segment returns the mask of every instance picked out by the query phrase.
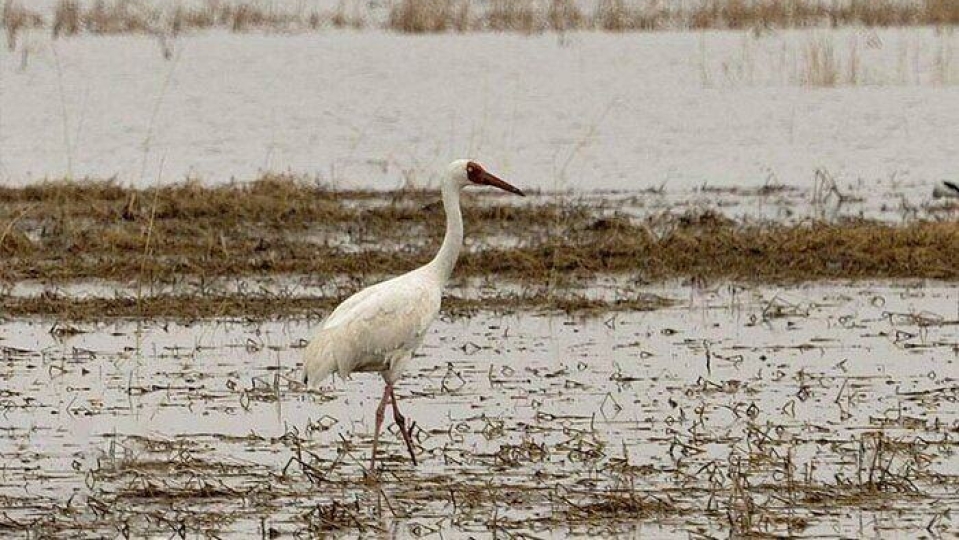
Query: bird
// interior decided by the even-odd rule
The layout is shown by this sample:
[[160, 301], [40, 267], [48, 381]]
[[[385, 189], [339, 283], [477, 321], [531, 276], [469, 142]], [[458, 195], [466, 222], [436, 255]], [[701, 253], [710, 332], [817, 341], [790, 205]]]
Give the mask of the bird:
[[959, 198], [959, 184], [946, 180], [942, 180], [933, 188], [933, 197], [937, 199], [940, 198]]
[[413, 423], [408, 425], [398, 406], [393, 387], [409, 366], [414, 352], [422, 342], [430, 326], [439, 314], [443, 290], [452, 273], [463, 243], [463, 223], [460, 205], [461, 190], [468, 186], [490, 186], [524, 197], [523, 191], [488, 172], [478, 162], [468, 159], [458, 159], [449, 164], [441, 184], [441, 194], [446, 220], [446, 230], [441, 246], [433, 259], [423, 266], [404, 274], [360, 290], [339, 304], [320, 324], [303, 352], [303, 382], [309, 387], [314, 387], [334, 374], [347, 379], [353, 372], [378, 372], [383, 378], [385, 386], [376, 411], [370, 470], [375, 471], [378, 440], [387, 402], [391, 401], [395, 421], [415, 467], [417, 463], [412, 441]]

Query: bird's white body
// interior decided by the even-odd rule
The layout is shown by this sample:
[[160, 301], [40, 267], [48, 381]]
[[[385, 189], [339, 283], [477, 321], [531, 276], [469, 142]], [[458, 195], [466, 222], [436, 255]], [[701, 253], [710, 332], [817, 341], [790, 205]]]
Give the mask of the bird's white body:
[[394, 383], [400, 377], [440, 310], [442, 292], [449, 278], [459, 254], [463, 239], [463, 226], [460, 208], [460, 190], [470, 182], [463, 171], [465, 160], [452, 163], [441, 188], [447, 224], [443, 243], [435, 258], [428, 264], [410, 272], [359, 291], [340, 304], [323, 322], [306, 349], [304, 356], [305, 381], [311, 385], [317, 385], [333, 373], [346, 378], [353, 372], [380, 372], [388, 384]]
[[354, 372], [381, 372], [387, 381], [395, 382], [402, 373], [413, 353], [420, 345], [430, 325], [439, 313], [443, 283], [424, 267], [357, 292], [342, 303], [326, 318], [305, 351], [306, 382], [316, 385], [334, 373], [345, 378]]

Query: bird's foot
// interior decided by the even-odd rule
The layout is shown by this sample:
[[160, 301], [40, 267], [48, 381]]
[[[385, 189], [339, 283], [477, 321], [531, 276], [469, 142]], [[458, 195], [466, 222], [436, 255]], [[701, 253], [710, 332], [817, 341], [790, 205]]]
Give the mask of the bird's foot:
[[395, 420], [399, 431], [405, 443], [414, 466], [418, 465], [413, 444], [413, 432], [416, 426], [416, 422], [412, 421], [407, 425], [404, 417], [399, 415]]
[[[404, 430], [404, 439], [407, 444], [408, 449], [414, 466], [418, 465], [414, 449], [412, 444], [414, 427], [416, 427], [416, 421], [411, 421], [408, 428]], [[402, 431], [404, 428], [401, 427]]]
[[406, 422], [406, 418], [400, 413], [395, 395], [392, 390], [392, 386], [388, 385], [389, 393], [393, 404], [394, 420], [401, 434], [409, 452], [413, 465], [416, 466], [417, 462], [415, 452], [412, 441], [413, 435], [413, 431], [416, 425], [415, 421], [411, 421], [408, 428]]

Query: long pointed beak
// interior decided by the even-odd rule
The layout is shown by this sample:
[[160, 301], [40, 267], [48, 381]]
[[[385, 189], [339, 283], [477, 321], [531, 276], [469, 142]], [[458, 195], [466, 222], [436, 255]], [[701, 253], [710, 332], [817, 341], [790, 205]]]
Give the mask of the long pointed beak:
[[524, 192], [518, 188], [487, 172], [483, 171], [480, 176], [478, 183], [495, 187], [521, 196], [525, 196]]

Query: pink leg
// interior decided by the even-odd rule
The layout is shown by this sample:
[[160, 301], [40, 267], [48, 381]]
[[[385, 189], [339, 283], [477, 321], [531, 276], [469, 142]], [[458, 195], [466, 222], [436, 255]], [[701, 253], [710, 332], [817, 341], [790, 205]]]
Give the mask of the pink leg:
[[417, 462], [412, 443], [411, 436], [413, 430], [415, 426], [415, 421], [410, 424], [409, 428], [407, 428], [405, 418], [400, 412], [397, 405], [397, 400], [393, 391], [392, 385], [388, 385], [389, 393], [392, 400], [392, 404], [394, 413], [394, 419], [401, 433], [409, 452], [414, 466], [416, 466]]
[[376, 453], [377, 453], [378, 439], [384, 417], [385, 409], [388, 399], [392, 394], [392, 385], [387, 383], [376, 411], [375, 422], [375, 426], [370, 469], [371, 472], [375, 471]]

